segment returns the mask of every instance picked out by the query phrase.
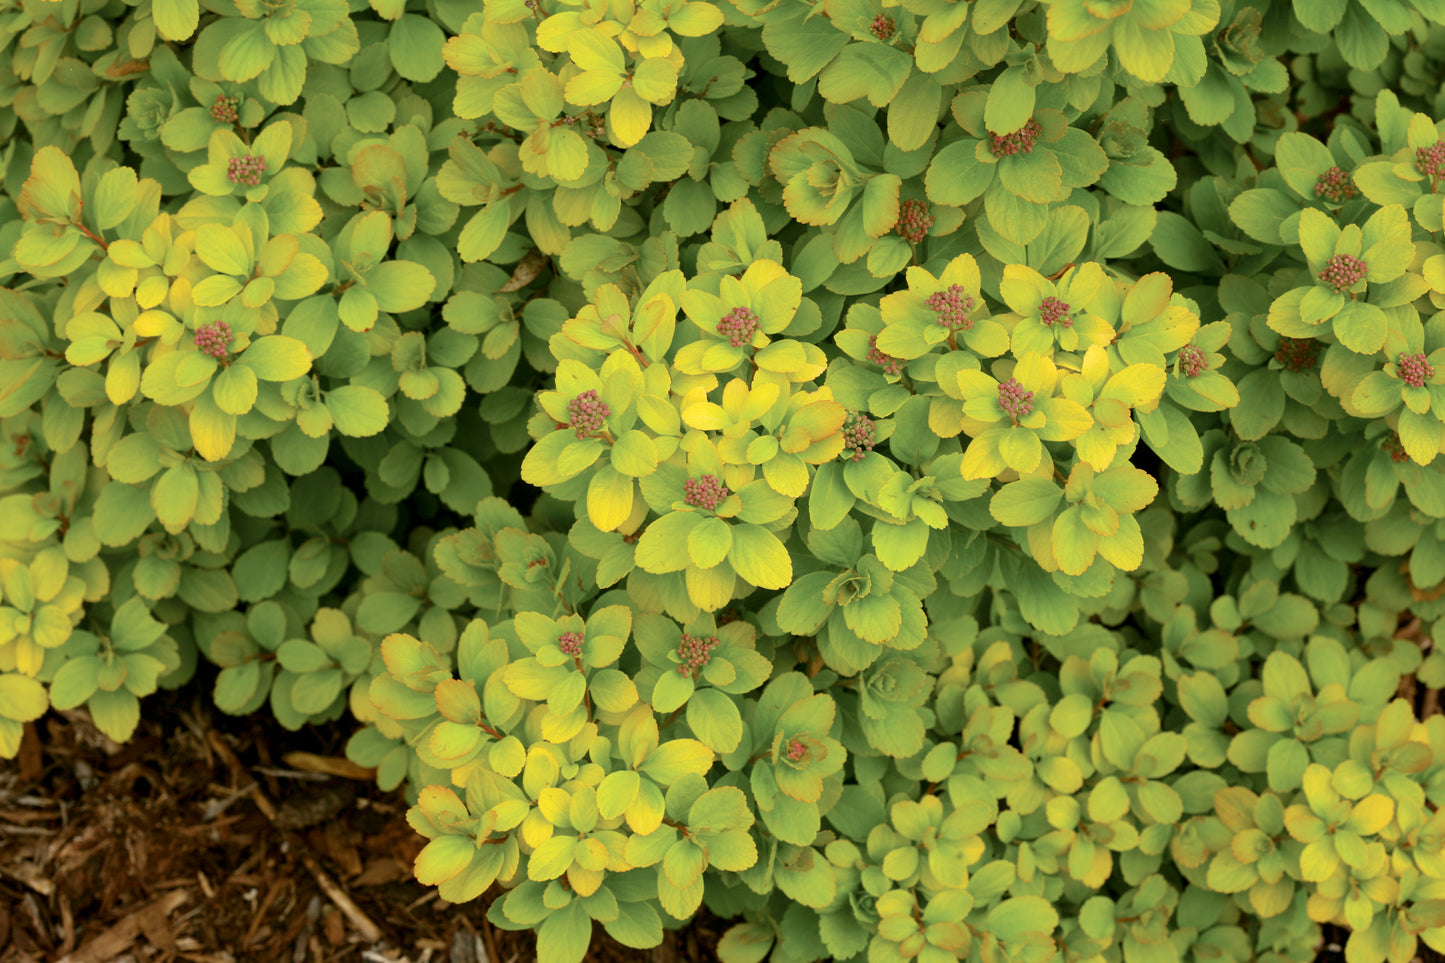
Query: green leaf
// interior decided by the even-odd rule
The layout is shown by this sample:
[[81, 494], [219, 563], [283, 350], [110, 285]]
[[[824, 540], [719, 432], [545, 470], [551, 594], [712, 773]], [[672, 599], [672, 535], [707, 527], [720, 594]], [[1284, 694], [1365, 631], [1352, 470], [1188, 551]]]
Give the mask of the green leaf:
[[569, 835], [556, 835], [543, 841], [535, 848], [528, 861], [528, 879], [543, 881], [555, 879], [563, 874], [572, 864], [577, 838]]
[[1145, 735], [1138, 725], [1122, 712], [1106, 709], [1102, 714], [1098, 731], [1100, 748], [1105, 758], [1116, 767], [1127, 772], [1133, 769], [1135, 758], [1145, 742]]
[[733, 530], [724, 520], [714, 517], [708, 517], [691, 530], [688, 536], [687, 551], [692, 563], [703, 569], [710, 569], [722, 563], [730, 554], [733, 544]]
[[248, 602], [258, 602], [279, 593], [286, 584], [289, 556], [289, 545], [280, 539], [256, 544], [241, 554], [231, 568], [240, 598]]
[[328, 392], [324, 398], [337, 432], [350, 437], [369, 437], [384, 431], [390, 420], [390, 410], [386, 399], [374, 388], [356, 385], [345, 385]]
[[936, 129], [943, 98], [944, 87], [933, 77], [919, 71], [912, 71], [903, 86], [888, 106], [888, 140], [900, 151], [911, 152], [923, 148]]
[[1212, 727], [1222, 726], [1226, 721], [1228, 706], [1226, 694], [1217, 677], [1210, 673], [1202, 672], [1179, 678], [1178, 685], [1181, 707], [1196, 721]]
[[1310, 763], [1309, 753], [1302, 744], [1289, 736], [1274, 743], [1268, 753], [1266, 770], [1270, 788], [1279, 793], [1292, 792], [1300, 787], [1303, 775]]
[[[725, 754], [735, 751], [741, 742], [743, 734], [742, 719], [736, 704], [729, 696], [715, 689], [705, 688], [695, 692], [687, 703], [686, 717], [689, 727], [702, 743], [719, 754]], [[677, 673], [664, 673], [670, 676]]]
[[609, 464], [602, 464], [595, 469], [588, 485], [586, 502], [589, 520], [602, 532], [612, 531], [625, 522], [632, 512], [635, 495], [635, 485], [631, 478], [622, 474]]
[[456, 876], [466, 868], [477, 850], [474, 840], [461, 835], [444, 835], [430, 841], [417, 856], [414, 867], [414, 874], [418, 882], [428, 886], [434, 886]]
[[682, 238], [706, 232], [712, 224], [717, 208], [717, 201], [712, 189], [707, 183], [684, 178], [675, 182], [663, 202], [663, 212], [669, 226]]
[[1352, 4], [1347, 9], [1338, 29], [1333, 35], [1341, 56], [1349, 66], [1360, 71], [1371, 72], [1377, 70], [1385, 59], [1389, 51], [1390, 36], [1370, 11], [1362, 5]]
[[314, 672], [331, 664], [331, 658], [317, 645], [309, 640], [293, 639], [285, 642], [276, 650], [276, 656], [281, 666], [288, 671], [299, 674]]
[[1237, 226], [1253, 239], [1273, 245], [1282, 245], [1284, 241], [1280, 232], [1281, 225], [1299, 210], [1299, 204], [1281, 191], [1270, 189], [1252, 189], [1242, 193], [1231, 202], [1229, 208], [1230, 217]]
[[222, 369], [213, 382], [213, 397], [220, 411], [235, 415], [244, 415], [252, 410], [258, 395], [258, 380], [255, 371], [250, 367], [237, 364], [228, 366]]
[[1227, 121], [1234, 112], [1233, 88], [1238, 82], [1226, 71], [1213, 64], [1196, 85], [1190, 86], [1181, 85], [1178, 89], [1180, 98], [1193, 122], [1201, 126], [1217, 126]]
[[1315, 200], [1315, 187], [1320, 175], [1335, 164], [1329, 149], [1309, 135], [1298, 131], [1283, 133], [1275, 144], [1275, 166], [1292, 190], [1306, 200]]
[[1350, 300], [1345, 302], [1341, 310], [1334, 316], [1333, 329], [1340, 342], [1356, 354], [1372, 355], [1380, 351], [1384, 346], [1389, 326], [1388, 318], [1380, 308], [1363, 301]]
[[554, 912], [544, 920], [537, 929], [537, 955], [539, 960], [543, 959], [557, 963], [579, 963], [584, 958], [591, 943], [592, 921], [579, 900], [575, 899], [564, 908]]
[[[1174, 189], [1178, 179], [1175, 169], [1168, 159], [1156, 149], [1147, 147], [1135, 154], [1135, 163], [1111, 162], [1108, 169], [1099, 177], [1098, 185], [1128, 205], [1137, 205], [1136, 210], [1152, 212], [1152, 206], [1160, 201]], [[1141, 158], [1148, 163], [1137, 163]]]
[[762, 963], [773, 947], [776, 937], [773, 927], [758, 923], [738, 923], [729, 928], [719, 943], [717, 950], [719, 959], [728, 963]]
[[[108, 171], [100, 180], [96, 187], [94, 200], [91, 207], [91, 213], [99, 229], [103, 231], [115, 228], [131, 214], [139, 199], [136, 174], [131, 168], [121, 167]], [[195, 0], [190, 0], [194, 8]]]
[[96, 535], [103, 545], [114, 547], [123, 546], [141, 536], [154, 518], [149, 489], [111, 482], [101, 489], [94, 511], [94, 526]]
[[1350, 0], [1293, 0], [1294, 11], [1301, 24], [1317, 34], [1328, 34], [1338, 26]]
[[[1010, 194], [1024, 201], [1043, 205], [1060, 198], [1062, 193], [1062, 168], [1053, 152], [1035, 151], [1001, 159], [998, 168], [999, 184]], [[1000, 233], [1012, 236], [1000, 227]]]
[[42, 716], [51, 705], [45, 689], [36, 679], [14, 673], [0, 674], [0, 717], [18, 722], [30, 722]]
[[[262, 681], [262, 664], [255, 661], [249, 661], [240, 665], [223, 668], [217, 676], [213, 692], [213, 699], [220, 710], [230, 714], [241, 714], [255, 700], [257, 689]], [[265, 678], [269, 685], [269, 675]]]
[[303, 376], [311, 369], [312, 357], [305, 344], [295, 338], [279, 335], [269, 335], [254, 341], [241, 355], [237, 363], [251, 369], [257, 378], [265, 381], [284, 382]]
[[1088, 802], [1088, 816], [1091, 821], [1099, 823], [1111, 823], [1120, 819], [1128, 812], [1130, 804], [1129, 795], [1117, 776], [1109, 776], [1100, 781], [1089, 793]]
[[206, 27], [197, 40], [198, 54], [214, 52], [216, 68], [225, 79], [240, 83], [256, 78], [270, 66], [276, 55], [276, 48], [265, 35], [264, 22], [260, 20], [223, 19]]
[[1058, 515], [1052, 527], [1052, 543], [1055, 556], [1062, 571], [1070, 575], [1081, 575], [1090, 567], [1097, 553], [1099, 536], [1085, 526], [1077, 507], [1070, 507]]
[[1285, 411], [1286, 396], [1277, 373], [1266, 369], [1260, 369], [1243, 376], [1238, 385], [1240, 402], [1229, 410], [1229, 417], [1236, 432], [1243, 440], [1256, 440], [1262, 438], [1279, 422]]
[[783, 543], [772, 532], [758, 526], [744, 524], [732, 526], [732, 544], [728, 554], [728, 561], [739, 576], [757, 587], [767, 589], [781, 589], [787, 587], [792, 579], [792, 561]]
[[138, 724], [140, 716], [140, 704], [135, 695], [124, 689], [114, 691], [98, 691], [91, 696], [87, 704], [92, 719], [98, 729], [114, 741], [123, 743], [129, 740]]
[[833, 605], [826, 600], [825, 589], [834, 577], [833, 572], [813, 572], [802, 576], [789, 586], [779, 603], [776, 616], [780, 627], [794, 635], [805, 636], [815, 635], [833, 610]]
[[1074, 738], [1086, 732], [1093, 719], [1094, 707], [1089, 698], [1081, 693], [1074, 693], [1063, 698], [1051, 711], [1049, 717], [1050, 727], [1067, 738]]
[[981, 196], [993, 181], [998, 164], [984, 163], [976, 158], [976, 147], [979, 142], [972, 139], [965, 139], [945, 147], [936, 154], [925, 176], [925, 183], [928, 198], [935, 203], [953, 206], [962, 206]]
[[340, 669], [327, 669], [300, 676], [291, 687], [290, 695], [291, 703], [295, 710], [303, 715], [314, 715], [324, 712], [335, 703], [342, 690], [344, 678]]
[[195, 516], [200, 498], [199, 484], [196, 472], [189, 462], [183, 462], [166, 470], [157, 480], [151, 492], [151, 501], [157, 517], [169, 532], [176, 534], [182, 532]]
[[358, 608], [356, 617], [359, 628], [376, 635], [383, 635], [401, 630], [420, 610], [422, 600], [412, 595], [396, 592], [381, 591], [367, 595]]
[[1063, 495], [1063, 491], [1052, 481], [1044, 479], [1024, 479], [1004, 486], [990, 501], [990, 512], [1002, 524], [1014, 527], [1026, 527], [1043, 521], [1051, 516]]
[[1022, 64], [1008, 68], [996, 78], [988, 94], [984, 116], [986, 127], [990, 132], [1001, 135], [1010, 134], [1025, 126], [1034, 113], [1035, 101], [1035, 87], [1027, 83], [1027, 70]]
[[1179, 214], [1165, 211], [1159, 213], [1150, 242], [1161, 259], [1170, 266], [1183, 271], [1216, 274], [1223, 274], [1223, 264], [1214, 248], [1195, 225]]
[[[93, 656], [71, 658], [60, 667], [51, 683], [49, 696], [51, 704], [58, 710], [67, 710], [75, 708], [82, 704], [96, 692], [99, 686], [100, 658]], [[0, 677], [1, 688], [5, 677]]]
[[388, 261], [380, 264], [367, 273], [365, 280], [366, 289], [375, 299], [380, 310], [390, 313], [397, 313], [417, 309], [426, 304], [436, 286], [436, 280], [427, 269], [420, 264], [409, 261]]
[[74, 163], [66, 152], [54, 145], [45, 145], [36, 150], [30, 166], [28, 179], [24, 183], [23, 194], [29, 206], [39, 215], [61, 222], [74, 222], [81, 213], [81, 184]]
[[241, 292], [243, 285], [233, 276], [223, 275], [213, 275], [202, 280], [194, 286], [192, 294], [196, 304], [204, 307], [221, 306]]
[[1023, 896], [1006, 899], [990, 910], [985, 918], [986, 927], [1000, 940], [1019, 940], [1030, 934], [1048, 935], [1053, 933], [1059, 921], [1058, 913], [1048, 901], [1039, 896]]
[[658, 463], [658, 455], [656, 446], [651, 437], [639, 430], [633, 429], [620, 434], [611, 450], [611, 465], [624, 475], [636, 478], [641, 478], [651, 474], [656, 470]]
[[662, 786], [669, 786], [690, 774], [704, 776], [713, 765], [714, 753], [701, 743], [691, 739], [671, 739], [652, 751], [640, 767], [643, 773]]
[[622, 815], [632, 803], [637, 794], [640, 783], [640, 776], [633, 770], [619, 770], [610, 773], [603, 779], [597, 790], [597, 806], [601, 818], [610, 820]]
[[162, 448], [150, 433], [139, 433], [125, 436], [112, 446], [104, 466], [114, 481], [129, 484], [139, 484], [152, 478], [161, 468]]
[[457, 251], [464, 262], [473, 262], [492, 256], [506, 236], [509, 223], [509, 205], [503, 202], [494, 202], [485, 206], [468, 221], [457, 241]]
[[1146, 30], [1141, 27], [1136, 17], [1122, 16], [1116, 22], [1113, 39], [1120, 66], [1140, 80], [1149, 84], [1162, 82], [1174, 61], [1173, 35], [1161, 30]]
[[913, 58], [897, 47], [875, 44], [854, 43], [847, 46], [818, 76], [818, 93], [834, 104], [846, 104], [866, 97], [875, 109], [887, 106], [899, 93], [913, 68]]
[[249, 275], [251, 267], [251, 258], [240, 238], [233, 230], [217, 227], [196, 233], [196, 253], [207, 267], [221, 274], [230, 275]]

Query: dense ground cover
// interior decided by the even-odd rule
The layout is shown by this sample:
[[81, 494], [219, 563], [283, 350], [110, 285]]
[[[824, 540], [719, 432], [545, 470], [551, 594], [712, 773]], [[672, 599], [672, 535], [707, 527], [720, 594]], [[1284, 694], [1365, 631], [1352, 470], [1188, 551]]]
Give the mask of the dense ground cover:
[[727, 922], [716, 952], [726, 962], [1307, 960], [1338, 936], [1349, 963], [1402, 963], [1445, 939], [1445, 728], [1434, 693], [1445, 679], [1445, 462], [1445, 149], [1439, 122], [1445, 0], [776, 0], [486, 0], [0, 0], [0, 755], [15, 757], [49, 711], [126, 743], [162, 689], [204, 695], [219, 713], [311, 733], [383, 791], [404, 793], [416, 879], [451, 904], [487, 897], [488, 932], [533, 932], [544, 963], [581, 960], [601, 935], [638, 950], [671, 945], [700, 911]]

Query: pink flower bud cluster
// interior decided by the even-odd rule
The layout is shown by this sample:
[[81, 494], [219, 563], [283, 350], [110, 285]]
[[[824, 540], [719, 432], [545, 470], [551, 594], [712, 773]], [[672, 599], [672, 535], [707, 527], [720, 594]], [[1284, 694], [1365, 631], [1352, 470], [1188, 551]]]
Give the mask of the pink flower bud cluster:
[[1368, 266], [1364, 260], [1349, 254], [1336, 254], [1328, 260], [1319, 276], [1321, 280], [1330, 285], [1338, 292], [1344, 292], [1366, 277]]
[[1402, 353], [1397, 362], [1397, 371], [1402, 381], [1413, 387], [1423, 387], [1434, 374], [1434, 370], [1423, 353], [1408, 355]]
[[895, 232], [911, 243], [920, 243], [934, 224], [934, 220], [926, 203], [915, 199], [902, 201], [898, 220], [894, 228]]
[[226, 322], [218, 321], [197, 328], [194, 335], [194, 343], [200, 352], [218, 360], [229, 358], [229, 349], [234, 337], [234, 333]]
[[712, 511], [729, 495], [729, 491], [716, 476], [708, 473], [697, 478], [686, 480], [684, 484], [684, 499], [687, 505]]
[[1187, 377], [1195, 377], [1209, 369], [1209, 363], [1206, 355], [1197, 345], [1189, 344], [1180, 349], [1178, 356], [1180, 368]]
[[1022, 128], [1007, 135], [1002, 135], [990, 133], [990, 148], [995, 157], [1000, 157], [1031, 153], [1042, 130], [1041, 125], [1031, 118]]
[[1339, 204], [1358, 196], [1359, 192], [1350, 173], [1337, 166], [1333, 166], [1319, 176], [1314, 189], [1315, 195], [1332, 203]]
[[760, 326], [759, 317], [748, 307], [736, 307], [723, 317], [717, 326], [718, 333], [729, 341], [732, 347], [744, 347], [751, 343]]
[[223, 94], [218, 96], [209, 111], [213, 119], [219, 123], [234, 125], [238, 119], [238, 107], [241, 100], [237, 97], [228, 96]]
[[1016, 378], [1010, 378], [1000, 383], [998, 391], [998, 398], [1000, 406], [1003, 410], [1015, 423], [1030, 414], [1033, 409], [1034, 392], [1025, 389]]
[[892, 38], [896, 28], [895, 21], [889, 17], [879, 14], [873, 20], [870, 25], [870, 31], [878, 40], [886, 42]]
[[1431, 146], [1418, 148], [1416, 152], [1416, 166], [1420, 173], [1433, 179], [1438, 179], [1445, 175], [1445, 141], [1438, 141]]
[[571, 427], [575, 429], [577, 438], [584, 439], [594, 435], [605, 427], [606, 418], [610, 416], [610, 407], [601, 400], [596, 390], [589, 390], [581, 393], [568, 402], [567, 409]]
[[882, 368], [885, 374], [895, 377], [901, 373], [903, 365], [902, 360], [886, 354], [876, 347], [878, 335], [874, 333], [869, 340], [869, 350], [867, 358], [869, 362], [877, 365]]
[[1044, 298], [1040, 304], [1039, 310], [1041, 322], [1047, 326], [1053, 326], [1056, 322], [1069, 329], [1073, 323], [1070, 305], [1056, 297], [1050, 296]]
[[741, 613], [736, 609], [732, 607], [728, 607], [718, 612], [715, 618], [716, 624], [721, 627], [741, 620]]
[[713, 651], [719, 643], [718, 637], [698, 637], [683, 633], [678, 649], [678, 655], [681, 660], [677, 670], [680, 675], [696, 678], [697, 673], [701, 671], [709, 662]]
[[872, 419], [860, 412], [852, 412], [846, 417], [842, 430], [845, 446], [842, 456], [846, 459], [855, 462], [861, 461], [875, 447], [876, 425]]
[[1281, 337], [1274, 359], [1292, 372], [1299, 372], [1314, 367], [1317, 359], [1318, 345], [1313, 339], [1301, 339]]
[[267, 165], [265, 158], [261, 156], [246, 155], [242, 157], [231, 158], [228, 162], [227, 169], [227, 177], [233, 184], [244, 184], [248, 186], [255, 186], [259, 185], [262, 172], [266, 171]]
[[1392, 432], [1381, 445], [1381, 449], [1390, 456], [1391, 460], [1396, 463], [1402, 463], [1408, 461], [1410, 457], [1404, 448], [1397, 433]]
[[792, 761], [797, 762], [803, 760], [807, 753], [807, 748], [801, 740], [794, 738], [789, 741], [786, 751], [787, 758]]
[[975, 306], [975, 300], [965, 293], [961, 285], [951, 284], [948, 288], [930, 295], [926, 302], [927, 306], [936, 313], [936, 322], [939, 326], [968, 331], [973, 325], [971, 312]]
[[558, 640], [558, 646], [564, 654], [570, 657], [576, 657], [582, 654], [583, 636], [578, 633], [569, 631], [562, 634]]

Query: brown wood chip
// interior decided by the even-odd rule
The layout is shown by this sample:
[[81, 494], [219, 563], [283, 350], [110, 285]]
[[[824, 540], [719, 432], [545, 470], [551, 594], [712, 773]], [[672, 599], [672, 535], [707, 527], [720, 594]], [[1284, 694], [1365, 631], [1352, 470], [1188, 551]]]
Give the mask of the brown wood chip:
[[[132, 913], [86, 944], [79, 950], [60, 959], [56, 963], [110, 963], [142, 933], [144, 926], [153, 926], [157, 917], [163, 925], [167, 925], [166, 917], [188, 899], [188, 892], [181, 890], [176, 890]], [[172, 936], [171, 947], [175, 945]]]

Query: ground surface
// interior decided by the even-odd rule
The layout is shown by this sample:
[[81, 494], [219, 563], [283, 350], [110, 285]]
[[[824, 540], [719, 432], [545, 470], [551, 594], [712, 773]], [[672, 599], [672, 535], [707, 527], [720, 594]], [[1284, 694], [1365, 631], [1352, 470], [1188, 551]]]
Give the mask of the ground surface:
[[[343, 726], [287, 732], [265, 713], [249, 719], [233, 719], [182, 695], [162, 692], [146, 700], [142, 725], [130, 743], [118, 747], [97, 732], [83, 713], [51, 714], [31, 729], [17, 761], [0, 761], [0, 963], [333, 963], [537, 963], [531, 934], [496, 930], [485, 921], [485, 899], [454, 907], [411, 878], [411, 864], [424, 842], [404, 824], [405, 801], [399, 793], [381, 793], [370, 780], [321, 776], [315, 768], [345, 768]], [[705, 914], [650, 953], [627, 949], [609, 941], [599, 928], [587, 963], [716, 963], [715, 947], [727, 925]], [[1343, 933], [1329, 929], [1315, 963], [1343, 963]], [[1417, 963], [1445, 963], [1445, 958], [1427, 951]]]
[[[411, 878], [411, 863], [424, 842], [404, 823], [405, 800], [368, 782], [302, 771], [342, 762], [342, 727], [288, 733], [266, 716], [235, 720], [175, 694], [158, 694], [145, 701], [146, 716], [131, 743], [112, 745], [80, 714], [46, 716], [28, 735], [18, 760], [0, 763], [0, 963], [332, 963], [530, 963], [536, 959], [531, 935], [496, 930], [484, 921], [485, 901], [453, 907]], [[711, 961], [725, 925], [704, 917], [647, 954], [607, 941], [600, 928], [588, 963]], [[269, 800], [276, 821], [262, 812]]]

